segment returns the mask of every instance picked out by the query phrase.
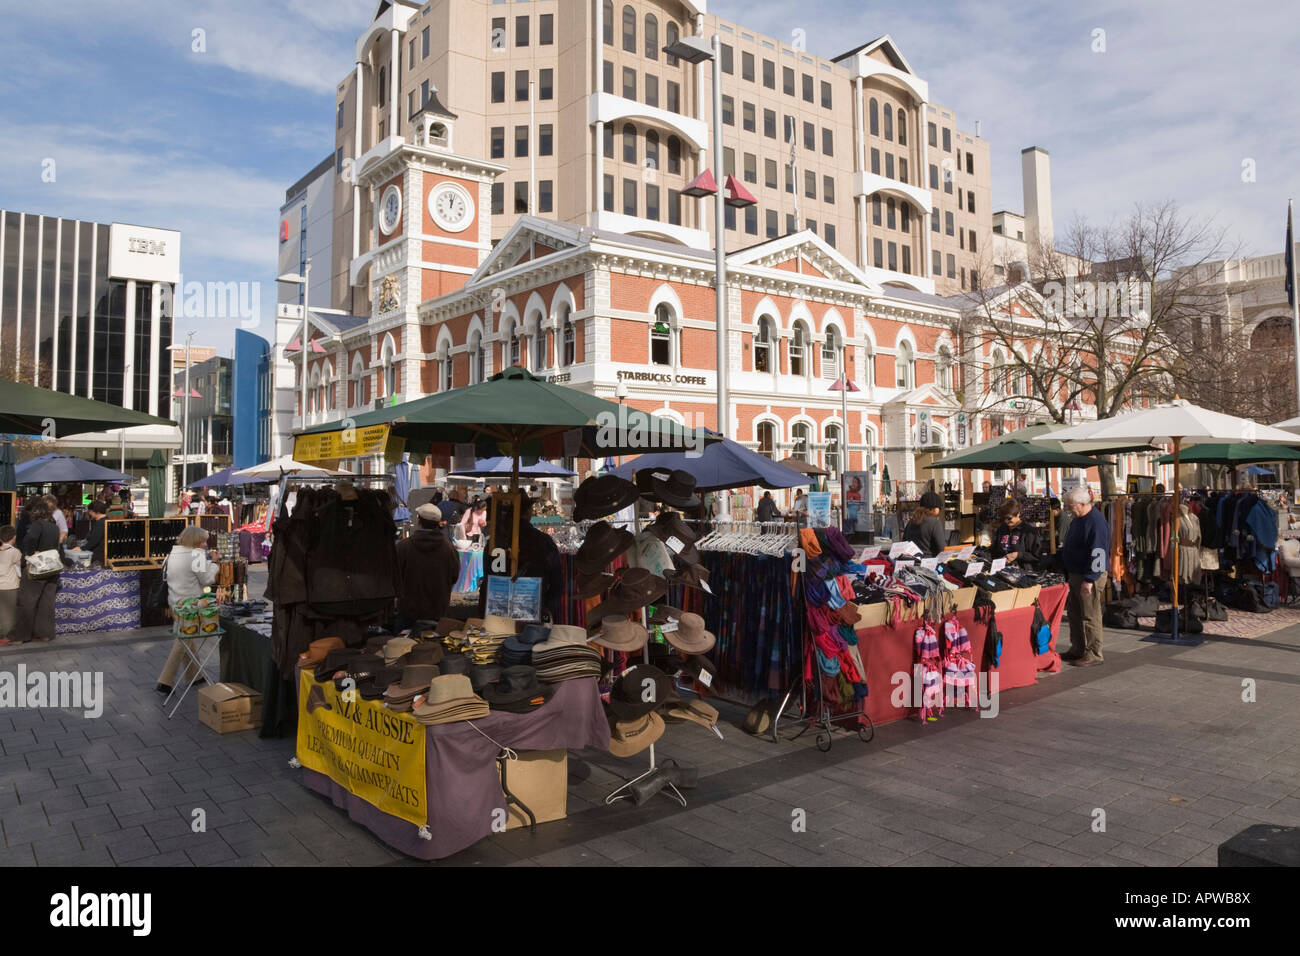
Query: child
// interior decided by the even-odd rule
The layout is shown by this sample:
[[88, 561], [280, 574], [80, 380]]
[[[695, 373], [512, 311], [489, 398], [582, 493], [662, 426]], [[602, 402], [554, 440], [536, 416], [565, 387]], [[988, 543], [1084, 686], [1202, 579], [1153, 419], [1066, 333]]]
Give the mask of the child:
[[0, 526], [0, 645], [10, 644], [10, 635], [14, 627], [22, 557], [21, 552], [15, 545], [16, 535], [16, 528], [11, 525]]

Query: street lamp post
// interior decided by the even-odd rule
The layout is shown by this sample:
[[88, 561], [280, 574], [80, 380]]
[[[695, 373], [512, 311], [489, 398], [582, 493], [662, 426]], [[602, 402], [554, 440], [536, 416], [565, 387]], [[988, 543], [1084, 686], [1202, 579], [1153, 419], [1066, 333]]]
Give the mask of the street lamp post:
[[184, 346], [174, 344], [168, 347], [168, 351], [174, 352], [183, 351], [185, 355], [185, 376], [183, 402], [183, 422], [181, 475], [180, 490], [184, 489], [188, 482], [188, 436], [189, 414], [189, 401], [192, 388], [189, 378], [191, 365], [190, 354], [190, 349], [193, 337], [197, 333], [191, 329], [187, 334]]
[[302, 321], [300, 335], [300, 425], [305, 428], [307, 415], [307, 368], [309, 279], [312, 261], [309, 257], [305, 261], [303, 274], [285, 274], [277, 277], [277, 282], [302, 285]]

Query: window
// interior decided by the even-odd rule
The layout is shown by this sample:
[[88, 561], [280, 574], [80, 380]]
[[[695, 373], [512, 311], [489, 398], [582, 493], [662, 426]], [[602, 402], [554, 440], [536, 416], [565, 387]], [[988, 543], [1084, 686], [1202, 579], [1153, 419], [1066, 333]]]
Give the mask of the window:
[[540, 212], [549, 212], [553, 211], [553, 180], [540, 180], [538, 186], [538, 207]]
[[514, 196], [514, 209], [515, 213], [527, 213], [529, 202], [528, 189], [529, 185], [527, 181], [520, 181], [515, 183]]
[[956, 278], [956, 271], [955, 258], [953, 254], [949, 253], [946, 257], [947, 267], [947, 278]]
[[794, 96], [796, 92], [795, 87], [795, 73], [792, 67], [782, 67], [783, 81], [783, 92], [787, 95]]
[[605, 211], [613, 212], [615, 209], [615, 194], [614, 177], [610, 174], [605, 174], [603, 178], [603, 207]]
[[818, 226], [816, 220], [810, 218], [806, 220], [805, 229], [816, 234]]
[[969, 230], [969, 249], [972, 253], [977, 252], [976, 243], [976, 234], [974, 230]]
[[538, 94], [540, 100], [549, 100], [553, 99], [553, 69], [547, 68], [539, 71]]
[[891, 105], [887, 103], [883, 107], [884, 123], [884, 136], [886, 140], [893, 141], [893, 111]]
[[911, 250], [910, 246], [904, 245], [902, 248], [902, 271], [906, 274], [912, 274], [911, 259]]
[[416, 38], [412, 37], [409, 42], [408, 47], [408, 70], [413, 69], [415, 64], [415, 60]]
[[770, 89], [775, 89], [775, 65], [774, 61], [764, 58], [762, 72], [762, 82], [764, 87]]
[[629, 123], [623, 125], [622, 134], [622, 141], [623, 145], [622, 156], [623, 161], [634, 165], [637, 161], [636, 134], [635, 127]]
[[879, 135], [879, 110], [878, 101], [872, 97], [869, 102], [869, 106], [868, 110], [869, 116], [869, 130], [871, 135]]
[[827, 424], [824, 428], [824, 435], [827, 446], [825, 453], [825, 468], [834, 475], [838, 475], [841, 469], [840, 464], [840, 426], [836, 424]]
[[803, 122], [803, 144], [806, 149], [816, 151], [816, 129], [812, 123]]
[[[505, 73], [500, 71], [491, 73], [491, 103], [501, 103], [505, 102]], [[427, 91], [427, 80], [422, 89]]]
[[615, 93], [614, 84], [614, 67], [612, 61], [604, 60], [602, 67], [602, 91], [611, 95]]
[[882, 225], [882, 202], [880, 194], [872, 195], [872, 215], [873, 225], [879, 226]]
[[340, 102], [337, 107], [336, 128], [341, 129], [343, 128], [344, 120], [344, 103]]
[[772, 360], [772, 352], [775, 339], [775, 325], [773, 320], [770, 316], [764, 315], [759, 317], [757, 329], [754, 336], [754, 366], [756, 371], [763, 372], [770, 372], [774, 370], [775, 364]]
[[871, 148], [871, 170], [873, 174], [879, 175], [881, 171], [881, 157], [880, 150], [876, 148]]
[[647, 183], [646, 188], [646, 213], [645, 218], [656, 221], [660, 220], [659, 197], [659, 187], [651, 183]]
[[509, 367], [522, 366], [522, 338], [521, 331], [518, 326], [512, 324], [508, 341], [508, 361], [507, 363]]
[[542, 14], [539, 19], [539, 45], [553, 45], [553, 26], [554, 14]]
[[794, 326], [789, 348], [790, 374], [797, 376], [807, 376], [808, 368], [805, 361], [808, 337], [806, 327], [802, 321], [797, 321]]
[[823, 175], [823, 201], [830, 203], [834, 203], [835, 199], [834, 178], [829, 175]]
[[336, 163], [336, 175], [342, 173], [343, 157], [343, 151], [342, 147], [337, 148], [335, 157]]
[[763, 114], [764, 120], [764, 135], [770, 138], [776, 139], [776, 114], [774, 110], [764, 109]]
[[562, 362], [564, 366], [572, 365], [576, 359], [576, 333], [571, 317], [571, 310], [567, 303], [560, 306], [560, 323], [562, 346]]
[[805, 173], [805, 182], [804, 186], [805, 192], [805, 196], [809, 198], [816, 198], [816, 173], [808, 169]]
[[734, 175], [736, 171], [735, 162], [735, 152], [733, 148], [729, 147], [724, 147], [723, 154], [723, 175]]
[[673, 314], [671, 307], [665, 303], [660, 303], [655, 310], [655, 322], [651, 325], [650, 336], [650, 351], [652, 364], [669, 366], [673, 364], [672, 348]]
[[779, 216], [777, 211], [772, 209], [768, 209], [765, 214], [766, 237], [771, 238], [776, 238], [779, 234]]
[[754, 103], [744, 102], [742, 105], [742, 130], [750, 132], [756, 132], [756, 115]]
[[746, 152], [743, 156], [743, 177], [746, 182], [757, 183], [757, 158], [754, 154]]
[[890, 179], [895, 179], [895, 156], [891, 153], [885, 153], [885, 176]]
[[539, 128], [538, 155], [543, 156], [549, 156], [553, 154], [553, 124], [541, 124]]
[[822, 153], [827, 156], [833, 156], [833, 130], [826, 128], [822, 128]]
[[873, 263], [876, 268], [884, 268], [883, 240], [880, 238], [873, 238]]
[[932, 255], [933, 259], [932, 266], [932, 273], [936, 276], [942, 276], [942, 265], [941, 252], [937, 251], [933, 251]]
[[728, 206], [724, 206], [724, 225], [727, 230], [736, 230], [736, 207]]
[[733, 49], [731, 45], [724, 43], [720, 43], [721, 57], [721, 69], [724, 74], [734, 74], [734, 64]]
[[614, 6], [611, 0], [605, 0], [602, 4], [602, 23], [603, 43], [612, 46], [614, 43]]
[[945, 234], [949, 236], [954, 236], [954, 221], [953, 214], [950, 210], [945, 213]]
[[933, 123], [928, 123], [928, 145], [932, 147], [937, 147], [937, 126]]
[[535, 333], [532, 338], [533, 351], [532, 364], [533, 370], [540, 370], [547, 367], [546, 354], [546, 332], [541, 328], [540, 315], [539, 320]]
[[645, 56], [649, 59], [657, 61], [659, 55], [658, 20], [654, 14], [649, 13], [645, 15], [644, 28], [644, 48]]
[[907, 121], [906, 114], [902, 108], [898, 108], [896, 116], [897, 128], [897, 140], [900, 145], [907, 145], [906, 131], [907, 127]]
[[[679, 41], [679, 28], [675, 22], [669, 21], [666, 26], [665, 31], [666, 46], [671, 46]], [[677, 67], [679, 62], [677, 57], [671, 54], [665, 54], [667, 65], [671, 67]]]
[[650, 74], [645, 74], [644, 79], [643, 99], [648, 106], [658, 107], [659, 103], [658, 86], [658, 79], [656, 75]]
[[415, 102], [415, 91], [413, 90], [408, 92], [408, 118], [414, 116], [416, 111]]
[[777, 164], [775, 160], [769, 158], [764, 160], [764, 186], [768, 188], [779, 188], [777, 166]]
[[677, 225], [681, 225], [681, 195], [679, 190], [669, 188], [668, 193], [668, 220], [670, 224]]
[[952, 391], [952, 355], [950, 350], [945, 346], [940, 348], [938, 359], [936, 363], [936, 386], [945, 391]]
[[898, 254], [897, 243], [890, 241], [887, 246], [888, 256], [888, 269], [891, 271], [898, 271]]
[[668, 111], [676, 113], [680, 113], [680, 85], [674, 81], [668, 81], [666, 85], [666, 104]]
[[975, 203], [973, 191], [967, 191], [967, 211], [973, 215], [975, 212]]
[[681, 171], [681, 143], [679, 138], [675, 135], [670, 135], [667, 142], [668, 154], [668, 172], [671, 174], [679, 174]]
[[831, 110], [832, 107], [832, 86], [830, 82], [826, 81], [820, 81], [821, 107]]
[[638, 189], [636, 180], [624, 178], [623, 183], [623, 214], [629, 216], [637, 216], [637, 195]]
[[776, 450], [775, 427], [771, 422], [761, 422], [757, 424], [756, 433], [759, 453], [769, 458], [773, 458]]
[[910, 207], [905, 202], [900, 205], [901, 228], [904, 233], [910, 233], [911, 219]]
[[755, 60], [754, 55], [750, 52], [742, 52], [742, 79], [751, 82], [755, 81]]
[[822, 345], [821, 366], [821, 372], [824, 379], [832, 380], [838, 378], [841, 352], [840, 341], [836, 327], [831, 326], [826, 329], [826, 338]]
[[517, 70], [515, 73], [515, 102], [527, 102], [529, 95], [529, 71], [525, 70]]
[[936, 233], [941, 232], [940, 225], [940, 211], [936, 209], [931, 213], [932, 231]]
[[527, 157], [529, 149], [529, 127], [522, 125], [515, 127], [514, 146], [514, 157]]
[[470, 335], [470, 384], [479, 384], [485, 380], [485, 351], [483, 347], [481, 333], [477, 329]]
[[794, 447], [790, 456], [806, 463], [810, 462], [810, 426], [804, 422], [794, 423], [791, 429], [791, 434]]
[[815, 101], [814, 96], [814, 84], [813, 77], [808, 74], [801, 74], [801, 85], [802, 99], [807, 102], [812, 103]]
[[500, 215], [504, 214], [504, 182], [493, 182], [491, 189], [491, 207], [493, 215]]
[[614, 158], [614, 127], [612, 123], [607, 123], [603, 125], [603, 154], [605, 158]]
[[427, 25], [423, 30], [421, 36], [421, 43], [422, 47], [421, 54], [422, 58], [428, 58], [430, 51], [430, 29]]
[[887, 227], [892, 230], [896, 228], [896, 201], [892, 198], [888, 198], [886, 205], [887, 217], [886, 215]]
[[794, 214], [786, 214], [786, 234], [792, 234], [797, 231], [798, 227]]
[[930, 188], [933, 190], [938, 190], [939, 186], [938, 169], [937, 165], [931, 164], [929, 168]]
[[734, 113], [734, 98], [728, 94], [721, 97], [722, 111], [722, 120], [724, 125], [735, 126]]
[[627, 52], [635, 53], [637, 48], [636, 43], [636, 14], [632, 6], [628, 5], [623, 7], [622, 16], [622, 49]]
[[530, 17], [526, 15], [516, 16], [515, 37], [515, 43], [516, 47], [525, 47], [529, 46], [530, 21]]
[[908, 165], [906, 157], [899, 157], [899, 180], [904, 183], [909, 182], [908, 177]]
[[825, 240], [833, 249], [836, 245], [836, 230], [833, 224], [827, 223], [824, 228]]
[[[788, 193], [794, 193], [794, 188], [792, 179], [793, 173], [793, 167], [788, 163], [783, 165], [785, 182], [785, 191]], [[786, 231], [795, 231], [792, 228]]]
[[490, 138], [490, 158], [503, 158], [505, 155], [505, 131], [504, 127], [492, 127]]
[[637, 71], [629, 66], [622, 69], [622, 97], [629, 100], [636, 100], [637, 75]]
[[913, 380], [913, 354], [911, 344], [905, 341], [899, 344], [896, 357], [895, 369], [896, 387], [900, 389], [911, 389]]
[[951, 130], [948, 128], [944, 128], [942, 132], [943, 148], [945, 152], [952, 152], [951, 137]]
[[967, 152], [966, 157], [966, 170], [969, 175], [974, 175], [973, 153]]

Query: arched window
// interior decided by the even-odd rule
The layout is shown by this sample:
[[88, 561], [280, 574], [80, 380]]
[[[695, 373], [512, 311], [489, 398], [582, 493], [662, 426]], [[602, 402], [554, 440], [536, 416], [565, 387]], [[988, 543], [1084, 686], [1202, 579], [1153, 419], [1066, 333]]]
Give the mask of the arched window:
[[470, 384], [479, 384], [485, 380], [485, 351], [480, 330], [475, 330], [470, 337]]
[[614, 43], [614, 33], [615, 29], [614, 20], [614, 14], [615, 8], [612, 0], [603, 0], [602, 7], [602, 23], [603, 43], [612, 46]]
[[397, 372], [391, 339], [385, 345], [382, 357], [383, 381], [383, 397], [387, 398], [396, 394], [396, 376]]
[[521, 365], [521, 330], [516, 322], [511, 321], [507, 329], [506, 346], [506, 367], [512, 367]]
[[893, 111], [890, 105], [886, 103], [883, 108], [884, 118], [884, 136], [886, 140], [893, 141]]
[[533, 362], [533, 370], [538, 371], [547, 368], [547, 331], [542, 327], [540, 315], [533, 342], [534, 355]]
[[888, 228], [892, 229], [896, 228], [897, 223], [896, 214], [896, 200], [893, 198], [888, 198], [886, 205], [886, 220]]
[[914, 380], [913, 373], [913, 351], [910, 343], [905, 341], [898, 346], [896, 358], [896, 387], [902, 389], [912, 389]]
[[659, 169], [660, 160], [659, 153], [659, 134], [654, 130], [648, 130], [645, 135], [645, 167], [652, 169]]
[[1001, 351], [998, 350], [994, 352], [993, 360], [992, 375], [990, 385], [990, 391], [1000, 392], [1005, 389], [1007, 384], [1006, 361]]
[[758, 452], [773, 459], [776, 448], [776, 441], [775, 426], [770, 422], [758, 422], [756, 433], [758, 444]]
[[823, 379], [832, 380], [839, 377], [839, 372], [841, 353], [841, 343], [837, 329], [833, 326], [827, 327], [825, 340], [822, 346], [821, 373]]
[[656, 16], [649, 13], [645, 15], [644, 34], [645, 57], [657, 61], [659, 52], [658, 35], [658, 22]]
[[947, 392], [951, 392], [953, 388], [952, 381], [952, 354], [946, 345], [940, 348], [936, 365], [936, 383], [939, 388]]
[[660, 303], [655, 310], [655, 320], [650, 329], [650, 355], [652, 364], [670, 366], [674, 364], [673, 347], [673, 333], [676, 322], [672, 307], [666, 303]]
[[801, 321], [797, 321], [794, 325], [789, 350], [790, 374], [797, 376], [807, 376], [809, 372], [809, 364], [807, 351], [808, 339], [807, 326]]
[[348, 393], [348, 408], [357, 408], [363, 404], [363, 387], [364, 365], [359, 353], [354, 357], [349, 378]]
[[627, 163], [635, 164], [637, 160], [636, 137], [636, 130], [634, 125], [630, 123], [625, 123], [622, 130], [623, 148], [623, 161]]
[[791, 456], [803, 462], [810, 462], [810, 451], [811, 437], [810, 426], [803, 422], [797, 422], [792, 426], [791, 433], [793, 445]]
[[900, 203], [901, 221], [901, 230], [905, 233], [910, 233], [911, 220], [910, 207], [906, 202]]
[[450, 391], [453, 387], [453, 368], [452, 359], [448, 348], [445, 345], [439, 362], [439, 391]]
[[841, 428], [839, 424], [829, 423], [824, 426], [824, 436], [827, 447], [825, 454], [825, 468], [834, 475], [838, 475], [841, 470], [840, 458], [841, 444]]
[[566, 302], [560, 306], [559, 324], [562, 346], [562, 366], [568, 366], [574, 364], [576, 357], [576, 331], [571, 316], [571, 308]]
[[873, 384], [875, 371], [874, 358], [874, 352], [871, 344], [868, 342], [863, 345], [863, 355], [864, 359], [861, 366], [857, 371], [857, 376], [860, 380], [862, 385], [869, 388]]
[[877, 100], [873, 98], [869, 100], [869, 128], [871, 135], [879, 135], [879, 108]]
[[903, 108], [899, 108], [896, 115], [897, 129], [897, 142], [901, 145], [907, 145], [906, 131], [907, 125], [906, 113]]
[[[665, 46], [671, 46], [679, 40], [679, 29], [676, 23], [672, 21], [668, 21], [665, 30]], [[673, 67], [677, 66], [679, 61], [677, 57], [671, 54], [666, 54], [666, 62], [668, 66]]]
[[306, 394], [306, 413], [309, 417], [316, 409], [317, 398], [316, 398], [319, 385], [319, 369], [313, 369], [308, 378], [308, 388]]
[[632, 6], [628, 5], [623, 8], [622, 17], [622, 47], [624, 51], [636, 53], [636, 13]]
[[769, 372], [775, 369], [772, 353], [775, 340], [775, 323], [769, 315], [762, 315], [758, 321], [758, 325], [754, 338], [754, 366], [756, 371], [763, 372]]
[[674, 135], [670, 135], [667, 141], [668, 160], [667, 171], [672, 174], [679, 174], [681, 171], [681, 158], [682, 152], [680, 139]]

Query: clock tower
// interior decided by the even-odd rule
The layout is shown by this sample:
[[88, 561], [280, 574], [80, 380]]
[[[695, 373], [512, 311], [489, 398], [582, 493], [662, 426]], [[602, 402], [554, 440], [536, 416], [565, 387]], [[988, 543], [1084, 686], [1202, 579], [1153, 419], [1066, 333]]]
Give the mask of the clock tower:
[[371, 201], [368, 243], [363, 241], [364, 252], [351, 262], [349, 279], [357, 312], [368, 316], [370, 368], [397, 366], [392, 392], [381, 384], [380, 397], [408, 400], [419, 396], [420, 366], [432, 356], [423, 355], [418, 314], [419, 304], [462, 288], [491, 250], [491, 185], [507, 167], [454, 152], [455, 117], [433, 91], [427, 104], [411, 118], [404, 136], [387, 137], [356, 163], [357, 183]]

